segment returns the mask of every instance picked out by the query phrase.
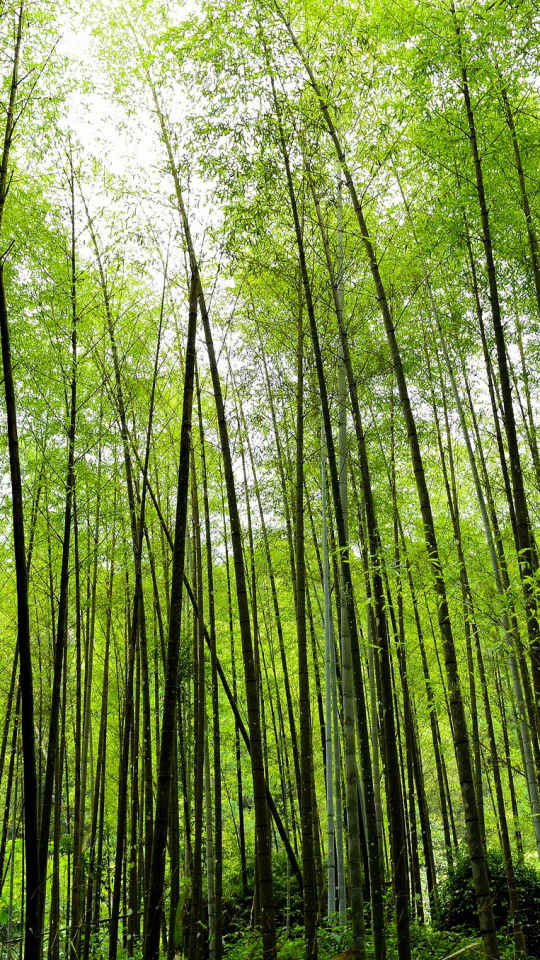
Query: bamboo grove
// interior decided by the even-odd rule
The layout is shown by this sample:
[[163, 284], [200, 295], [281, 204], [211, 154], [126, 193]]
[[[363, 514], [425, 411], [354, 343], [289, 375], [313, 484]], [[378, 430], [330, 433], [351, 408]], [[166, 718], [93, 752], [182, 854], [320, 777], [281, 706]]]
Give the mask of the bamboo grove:
[[[444, 923], [443, 890], [465, 860], [471, 873], [479, 945], [487, 958], [538, 956], [519, 870], [540, 871], [539, 377], [540, 269], [538, 188], [540, 19], [533, 1], [441, 0], [305, 3], [266, 0], [62, 5], [42, 0], [5, 0], [0, 7], [2, 94], [0, 186], [0, 327], [2, 358], [0, 785], [0, 947], [9, 959], [262, 957], [277, 960], [289, 938], [309, 960], [349, 947], [348, 957], [417, 957], [417, 930]], [[501, 932], [492, 866], [496, 851], [510, 919]]]

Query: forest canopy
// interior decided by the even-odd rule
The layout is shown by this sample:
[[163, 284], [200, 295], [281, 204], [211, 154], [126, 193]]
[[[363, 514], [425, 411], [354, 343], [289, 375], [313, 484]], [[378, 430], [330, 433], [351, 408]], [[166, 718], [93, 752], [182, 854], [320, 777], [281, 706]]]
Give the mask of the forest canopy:
[[540, 246], [540, 13], [532, 0], [303, 0], [218, 0], [91, 3], [3, 0], [0, 6], [1, 148], [0, 185], [1, 498], [0, 503], [0, 953], [26, 960], [148, 960], [445, 958], [483, 952], [487, 960], [540, 958], [540, 438]]

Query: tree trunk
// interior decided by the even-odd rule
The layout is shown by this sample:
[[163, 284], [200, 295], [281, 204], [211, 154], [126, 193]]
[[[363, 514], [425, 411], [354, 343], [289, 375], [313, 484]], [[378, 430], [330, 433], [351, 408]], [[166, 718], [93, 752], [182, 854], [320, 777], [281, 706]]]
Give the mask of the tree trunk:
[[212, 710], [213, 753], [214, 839], [214, 927], [211, 948], [213, 960], [222, 960], [223, 949], [222, 934], [223, 921], [222, 904], [223, 870], [222, 818], [221, 761], [220, 722], [217, 664], [215, 608], [211, 529], [205, 444], [200, 389], [197, 370], [197, 391], [199, 428], [201, 451], [207, 568], [208, 599], [211, 645], [210, 649], [211, 669]]
[[302, 305], [300, 301], [298, 321], [296, 423], [297, 444], [296, 457], [296, 562], [297, 584], [296, 618], [297, 626], [299, 701], [300, 721], [300, 749], [302, 858], [304, 885], [304, 917], [306, 952], [306, 960], [317, 960], [317, 889], [315, 868], [311, 779], [311, 765], [312, 749], [306, 618], [306, 593], [303, 490], [304, 482], [304, 371], [302, 315]]
[[[75, 479], [74, 464], [77, 403], [77, 311], [75, 285], [75, 276], [72, 271], [72, 333], [71, 337], [72, 359], [72, 369], [70, 393], [70, 420], [68, 434], [68, 456], [60, 586], [60, 590], [54, 659], [49, 728], [47, 746], [47, 755], [40, 824], [39, 848], [40, 899], [38, 929], [40, 939], [43, 931], [47, 876], [47, 864], [50, 824], [54, 790], [54, 782], [57, 765], [58, 739], [61, 711], [61, 687], [67, 637], [67, 623], [71, 524]], [[74, 261], [74, 248], [72, 255]]]
[[[0, 263], [0, 333], [6, 409], [12, 504], [12, 514], [17, 600], [17, 639], [20, 669], [22, 744], [23, 756], [25, 863], [25, 921], [24, 960], [38, 960], [40, 950], [39, 901], [38, 814], [38, 786], [36, 760], [33, 681], [29, 615], [27, 562], [25, 550], [24, 515], [16, 407], [10, 337], [4, 275], [3, 259]], [[9, 186], [9, 159], [15, 125], [20, 116], [16, 109], [16, 98], [18, 90], [20, 58], [25, 8], [21, 0], [17, 18], [9, 98], [5, 115], [4, 139], [0, 169], [0, 228], [2, 222]]]
[[144, 960], [157, 960], [159, 953], [159, 945], [163, 899], [163, 887], [165, 868], [165, 857], [168, 826], [174, 740], [176, 733], [177, 682], [179, 661], [183, 579], [186, 544], [188, 492], [189, 488], [189, 463], [191, 440], [191, 421], [194, 381], [198, 283], [197, 277], [192, 274], [190, 292], [188, 334], [187, 338], [182, 421], [178, 476], [178, 490], [171, 584], [171, 604], [162, 721], [159, 766], [147, 908], [147, 918], [143, 954]]

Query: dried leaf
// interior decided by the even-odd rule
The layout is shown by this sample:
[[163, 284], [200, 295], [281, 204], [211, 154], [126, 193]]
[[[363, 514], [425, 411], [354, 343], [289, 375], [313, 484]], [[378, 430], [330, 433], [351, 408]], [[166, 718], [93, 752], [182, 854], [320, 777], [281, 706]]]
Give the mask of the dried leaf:
[[481, 941], [479, 941], [468, 945], [452, 953], [443, 959], [446, 960], [452, 960], [457, 957], [469, 951], [474, 950], [483, 950], [483, 945]]

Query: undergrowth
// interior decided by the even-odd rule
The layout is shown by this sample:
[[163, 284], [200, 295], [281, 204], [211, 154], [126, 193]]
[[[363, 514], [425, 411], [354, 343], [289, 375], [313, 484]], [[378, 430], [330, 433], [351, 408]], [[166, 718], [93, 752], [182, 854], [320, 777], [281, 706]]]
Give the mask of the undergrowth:
[[[436, 930], [431, 927], [412, 924], [411, 929], [411, 949], [413, 960], [443, 960], [465, 947], [471, 948], [459, 958], [477, 960], [482, 955], [483, 950], [478, 937], [471, 937], [460, 933]], [[319, 960], [331, 960], [352, 947], [352, 938], [350, 926], [343, 927], [321, 927], [318, 934]], [[260, 935], [250, 930], [236, 936], [233, 943], [225, 944], [224, 956], [225, 960], [261, 960], [262, 954]], [[302, 927], [296, 926], [291, 929], [289, 937], [282, 933], [279, 938], [279, 960], [305, 960], [304, 932]], [[394, 927], [390, 925], [387, 930], [387, 960], [397, 960], [397, 946]], [[373, 960], [374, 954], [371, 936], [366, 934], [366, 960]], [[501, 938], [501, 956], [511, 956], [505, 940]]]

